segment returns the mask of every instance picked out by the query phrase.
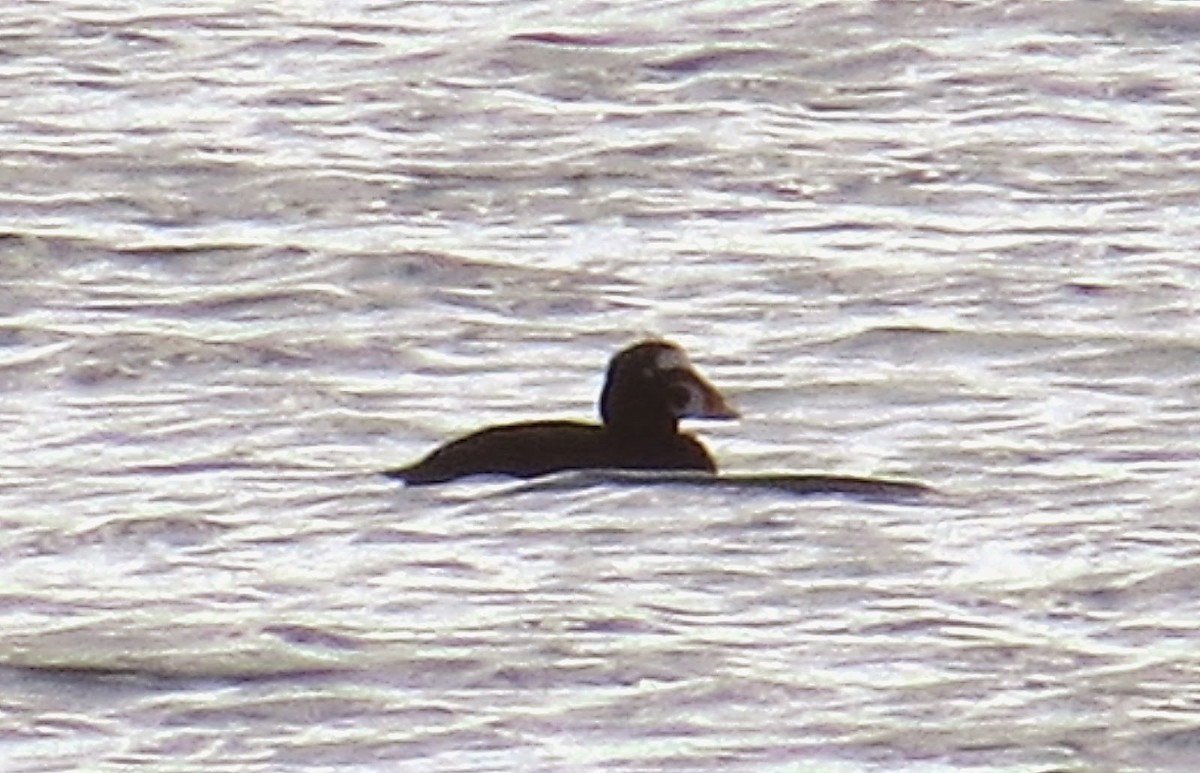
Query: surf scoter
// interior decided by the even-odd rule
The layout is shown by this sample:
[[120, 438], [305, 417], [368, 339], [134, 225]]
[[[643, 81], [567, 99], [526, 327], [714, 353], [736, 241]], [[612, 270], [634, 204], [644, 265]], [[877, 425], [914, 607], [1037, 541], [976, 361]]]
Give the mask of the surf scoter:
[[665, 341], [651, 340], [635, 344], [612, 357], [598, 404], [603, 424], [555, 420], [518, 423], [486, 428], [443, 445], [415, 464], [384, 473], [412, 485], [439, 483], [470, 475], [493, 474], [527, 478], [561, 471], [595, 469], [716, 471], [716, 465], [702, 444], [691, 435], [678, 432], [680, 418], [730, 419], [738, 416], [711, 384], [694, 371], [681, 347]]

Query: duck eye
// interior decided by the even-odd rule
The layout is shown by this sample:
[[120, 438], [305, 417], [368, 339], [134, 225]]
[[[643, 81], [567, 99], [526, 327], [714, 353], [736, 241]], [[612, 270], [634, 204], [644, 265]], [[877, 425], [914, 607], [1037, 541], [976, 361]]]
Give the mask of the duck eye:
[[676, 415], [683, 415], [691, 406], [694, 396], [692, 390], [681, 384], [672, 384], [667, 389], [667, 395], [668, 403]]

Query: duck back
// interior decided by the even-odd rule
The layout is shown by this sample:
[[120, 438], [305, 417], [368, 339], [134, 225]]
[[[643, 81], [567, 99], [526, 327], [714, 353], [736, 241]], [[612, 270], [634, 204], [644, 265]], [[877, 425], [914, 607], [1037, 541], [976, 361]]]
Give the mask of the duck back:
[[600, 425], [573, 421], [538, 421], [491, 427], [460, 438], [437, 449], [415, 464], [385, 473], [410, 485], [439, 483], [470, 475], [494, 474], [526, 478], [574, 469], [655, 469], [715, 471], [715, 464], [701, 444], [688, 434], [677, 434], [651, 439], [618, 435]]

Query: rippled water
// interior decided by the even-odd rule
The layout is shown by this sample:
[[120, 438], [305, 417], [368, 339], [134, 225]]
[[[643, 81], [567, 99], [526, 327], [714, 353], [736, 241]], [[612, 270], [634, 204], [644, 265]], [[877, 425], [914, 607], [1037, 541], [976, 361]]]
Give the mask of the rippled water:
[[[1198, 407], [1200, 243], [1200, 6], [1182, 2], [942, 3], [496, 2], [295, 4], [12, 2], [0, 9], [0, 252], [0, 461], [1, 766], [5, 771], [94, 770], [693, 770], [1194, 770], [1200, 759]], [[744, 413], [740, 423], [695, 425], [725, 470], [894, 476], [928, 482], [942, 495], [923, 504], [689, 487], [483, 481], [407, 490], [377, 475], [454, 435], [491, 422], [591, 415], [607, 357], [647, 333], [674, 338]]]

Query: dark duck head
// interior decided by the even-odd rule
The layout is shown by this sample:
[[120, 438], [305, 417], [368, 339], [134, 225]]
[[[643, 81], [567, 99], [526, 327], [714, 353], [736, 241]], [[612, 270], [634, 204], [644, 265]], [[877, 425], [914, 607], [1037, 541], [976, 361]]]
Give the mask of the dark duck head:
[[663, 341], [646, 341], [627, 348], [612, 358], [600, 398], [600, 413], [606, 429], [622, 436], [669, 437], [677, 434], [679, 418], [731, 419], [738, 416], [716, 389], [694, 370], [683, 350], [675, 344]]
[[730, 419], [738, 416], [716, 389], [693, 369], [681, 348], [664, 340], [644, 341], [621, 351], [611, 360], [600, 399], [601, 425], [567, 421], [538, 421], [489, 427], [453, 441], [435, 450], [416, 464], [385, 473], [411, 484], [438, 483], [477, 473], [529, 477], [567, 470], [593, 469], [688, 470], [715, 472], [716, 467], [708, 453], [694, 437], [677, 431], [680, 418]]

